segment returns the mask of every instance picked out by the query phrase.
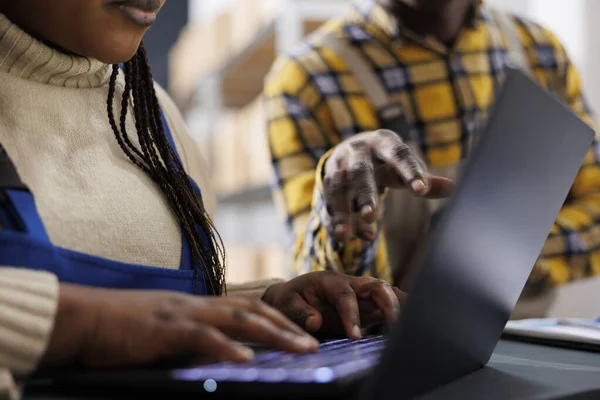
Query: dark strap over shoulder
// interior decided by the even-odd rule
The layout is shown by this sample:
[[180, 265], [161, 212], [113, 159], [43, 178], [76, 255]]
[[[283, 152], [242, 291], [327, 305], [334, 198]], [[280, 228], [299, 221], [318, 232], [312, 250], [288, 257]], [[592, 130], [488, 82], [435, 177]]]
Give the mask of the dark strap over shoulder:
[[358, 81], [371, 103], [374, 107], [380, 120], [380, 128], [391, 130], [398, 134], [403, 141], [407, 142], [411, 141], [411, 126], [407, 120], [400, 103], [391, 100], [383, 84], [373, 69], [368, 63], [362, 54], [357, 51], [348, 43], [331, 33], [323, 33], [319, 38], [321, 44], [333, 50], [343, 59], [354, 76]]
[[28, 190], [25, 184], [21, 180], [12, 161], [10, 159], [7, 153], [0, 144], [0, 189], [11, 189]]

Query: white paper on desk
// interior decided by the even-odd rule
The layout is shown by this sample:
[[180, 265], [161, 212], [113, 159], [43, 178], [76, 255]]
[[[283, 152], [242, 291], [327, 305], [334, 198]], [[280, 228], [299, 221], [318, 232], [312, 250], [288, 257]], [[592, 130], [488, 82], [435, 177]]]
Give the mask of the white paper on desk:
[[[504, 333], [535, 338], [540, 338], [565, 341], [577, 343], [585, 343], [600, 346], [600, 323], [589, 320], [563, 319], [559, 320], [555, 319], [529, 319], [525, 320], [510, 321], [505, 325]], [[574, 326], [579, 322], [583, 322], [595, 326], [586, 327]]]

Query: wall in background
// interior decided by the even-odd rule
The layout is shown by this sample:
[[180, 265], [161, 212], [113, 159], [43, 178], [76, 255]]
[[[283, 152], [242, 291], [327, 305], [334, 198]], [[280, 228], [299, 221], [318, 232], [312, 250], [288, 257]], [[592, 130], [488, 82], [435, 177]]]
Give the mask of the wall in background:
[[487, 0], [488, 4], [527, 16], [532, 20], [541, 24], [554, 32], [563, 43], [572, 60], [579, 69], [581, 73], [585, 92], [592, 108], [596, 113], [600, 112], [600, 79], [597, 66], [600, 61], [600, 27], [597, 22], [600, 17], [600, 1], [594, 0]]
[[146, 34], [144, 42], [152, 69], [154, 79], [164, 88], [168, 88], [168, 54], [171, 47], [176, 41], [179, 36], [181, 29], [188, 23], [188, 7], [187, 2], [180, 0], [174, 1], [167, 1], [160, 13], [159, 17], [155, 23]]
[[583, 66], [584, 78], [584, 83], [587, 90], [587, 94], [591, 104], [597, 116], [600, 115], [600, 71], [598, 67], [600, 64], [600, 26], [599, 22], [600, 16], [600, 1], [587, 0], [584, 9], [584, 17], [582, 23], [585, 27], [584, 30], [585, 44], [585, 65]]
[[551, 29], [564, 43], [571, 57], [576, 64], [582, 67], [585, 65], [586, 46], [585, 31], [586, 27], [585, 18], [585, 10], [586, 0], [570, 0], [567, 2], [559, 0], [530, 0], [529, 12], [529, 16], [533, 19]]
[[205, 21], [211, 19], [221, 11], [233, 6], [237, 0], [189, 0], [189, 13], [191, 21]]

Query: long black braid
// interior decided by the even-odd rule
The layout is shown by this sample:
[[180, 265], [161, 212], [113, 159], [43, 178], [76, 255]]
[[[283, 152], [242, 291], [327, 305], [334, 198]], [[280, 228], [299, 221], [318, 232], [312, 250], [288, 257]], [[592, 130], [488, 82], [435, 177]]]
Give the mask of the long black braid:
[[[170, 145], [165, 133], [161, 118], [161, 114], [145, 49], [142, 43], [135, 56], [123, 66], [125, 77], [125, 85], [121, 107], [120, 120], [118, 126], [115, 118], [113, 108], [117, 78], [120, 70], [119, 65], [114, 65], [110, 79], [107, 109], [110, 125], [121, 148], [131, 161], [152, 178], [162, 191], [178, 221], [191, 248], [194, 267], [194, 293], [197, 289], [197, 284], [202, 273], [208, 280], [213, 293], [219, 295], [226, 291], [225, 282], [225, 254], [222, 240], [206, 212], [174, 150]], [[133, 102], [133, 112], [140, 149], [136, 148], [129, 138], [126, 129], [126, 120], [131, 98]], [[197, 229], [198, 224], [205, 230], [207, 242], [200, 239]], [[203, 279], [206, 291], [206, 279]]]

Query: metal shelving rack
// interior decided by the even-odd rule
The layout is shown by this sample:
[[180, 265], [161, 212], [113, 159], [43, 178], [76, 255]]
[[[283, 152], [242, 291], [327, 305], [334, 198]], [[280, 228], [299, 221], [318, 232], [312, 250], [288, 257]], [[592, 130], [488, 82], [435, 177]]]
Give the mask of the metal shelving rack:
[[[264, 78], [277, 54], [288, 51], [295, 45], [309, 32], [326, 20], [342, 15], [352, 0], [268, 0], [279, 8], [271, 20], [267, 21], [258, 29], [247, 45], [214, 65], [211, 70], [200, 73], [184, 82], [177, 89], [171, 88], [171, 92], [183, 111], [188, 126], [194, 135], [201, 141], [210, 139], [216, 122], [223, 113], [243, 107], [260, 95]], [[289, 238], [287, 231], [272, 202], [269, 183], [241, 189], [218, 197], [219, 202], [216, 223], [226, 243], [246, 246], [287, 246]], [[194, 56], [194, 52], [202, 51], [202, 46], [187, 38], [177, 45], [172, 55], [171, 72], [177, 74], [179, 69], [176, 63], [186, 63], [185, 58]], [[194, 60], [201, 68], [202, 62]]]

